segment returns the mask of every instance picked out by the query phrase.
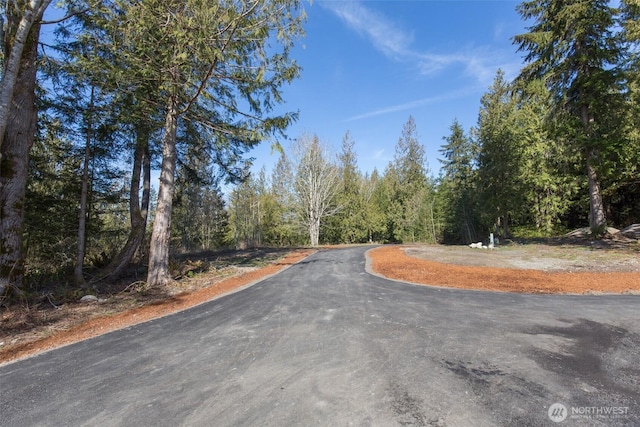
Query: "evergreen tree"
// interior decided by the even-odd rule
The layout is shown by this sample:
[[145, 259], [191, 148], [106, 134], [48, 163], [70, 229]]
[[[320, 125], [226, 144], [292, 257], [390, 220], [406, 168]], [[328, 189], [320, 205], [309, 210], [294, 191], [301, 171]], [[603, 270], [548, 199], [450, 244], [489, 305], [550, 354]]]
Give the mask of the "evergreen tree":
[[271, 193], [275, 203], [274, 214], [277, 227], [274, 231], [273, 243], [280, 246], [284, 246], [302, 243], [301, 230], [298, 225], [295, 200], [294, 183], [294, 167], [284, 151], [283, 151], [280, 156], [272, 173], [271, 180]]
[[611, 182], [608, 189], [610, 208], [607, 216], [612, 218], [615, 224], [621, 227], [640, 222], [640, 48], [640, 3], [634, 0], [622, 0], [622, 18], [623, 38], [629, 55], [624, 65], [625, 72], [628, 83], [629, 94], [623, 134], [625, 138], [619, 154], [620, 161], [615, 170], [615, 178]]
[[378, 205], [384, 214], [384, 242], [389, 242], [396, 243], [401, 242], [402, 232], [400, 225], [402, 218], [402, 205], [399, 199], [398, 194], [399, 181], [397, 173], [390, 162], [385, 169], [374, 194], [374, 197]]
[[523, 147], [520, 129], [517, 125], [517, 103], [512, 94], [510, 85], [505, 81], [503, 72], [499, 70], [489, 91], [482, 97], [477, 130], [477, 139], [479, 152], [478, 161], [478, 184], [481, 197], [480, 205], [484, 218], [485, 230], [495, 227], [504, 240], [510, 236], [510, 222], [521, 215], [524, 202], [523, 193], [522, 172]]
[[205, 142], [199, 138], [196, 130], [187, 123], [184, 127], [184, 132], [179, 139], [181, 150], [176, 178], [176, 190], [173, 203], [175, 207], [172, 235], [174, 235], [174, 246], [184, 251], [201, 250], [208, 250], [224, 245], [227, 232], [227, 216], [219, 185], [219, 177], [206, 146]]
[[623, 115], [623, 100], [622, 75], [619, 67], [623, 60], [624, 53], [616, 29], [617, 10], [613, 8], [608, 0], [532, 0], [521, 3], [517, 8], [522, 18], [533, 22], [528, 33], [513, 37], [520, 50], [526, 52], [525, 60], [527, 64], [521, 72], [519, 80], [529, 81], [541, 79], [546, 83], [554, 98], [556, 109], [565, 111], [573, 121], [563, 123], [562, 133], [578, 148], [584, 163], [588, 182], [589, 206], [589, 224], [594, 233], [602, 233], [607, 225], [601, 187], [602, 179], [606, 176], [608, 160], [617, 154], [617, 136], [615, 130], [621, 123], [613, 123]]
[[90, 80], [108, 100], [107, 109], [117, 121], [118, 145], [113, 144], [107, 152], [121, 155], [119, 161], [130, 166], [130, 181], [127, 186], [129, 193], [126, 197], [129, 205], [129, 228], [127, 237], [109, 264], [97, 274], [92, 283], [116, 279], [136, 256], [147, 252], [140, 248], [145, 236], [151, 201], [151, 163], [156, 150], [152, 142], [158, 138], [162, 123], [161, 111], [158, 111], [159, 86], [161, 82], [140, 76], [130, 62], [129, 52], [126, 48], [126, 33], [121, 25], [126, 6], [126, 2], [106, 2], [98, 4], [79, 2], [77, 7], [83, 9], [82, 13], [72, 14], [57, 31], [58, 41], [57, 50], [74, 60], [61, 66], [69, 69], [80, 86], [84, 80]]
[[396, 241], [406, 242], [427, 241], [435, 241], [436, 236], [434, 218], [434, 199], [433, 188], [427, 177], [426, 163], [424, 146], [419, 142], [414, 118], [410, 116], [408, 120], [403, 127], [401, 135], [395, 148], [394, 158], [385, 171], [385, 184], [388, 188], [390, 198], [387, 207], [389, 237]]
[[260, 199], [261, 215], [261, 232], [262, 244], [266, 246], [281, 246], [280, 235], [282, 225], [281, 220], [281, 208], [278, 204], [276, 195], [273, 190], [273, 186], [268, 180], [264, 166], [259, 172], [258, 181], [258, 190]]
[[478, 214], [478, 203], [475, 186], [475, 163], [477, 159], [477, 148], [470, 138], [466, 136], [464, 130], [456, 118], [450, 127], [451, 134], [443, 138], [446, 142], [439, 151], [443, 154], [444, 158], [440, 160], [442, 164], [442, 176], [438, 190], [444, 215], [444, 237], [445, 241], [468, 243], [477, 241], [479, 237], [478, 230], [479, 223]]
[[100, 201], [100, 193], [107, 198], [114, 179], [119, 183], [122, 177], [112, 172], [119, 169], [116, 165], [123, 160], [120, 156], [123, 139], [120, 136], [121, 127], [116, 123], [120, 121], [113, 91], [103, 65], [113, 57], [100, 41], [100, 37], [105, 35], [104, 31], [89, 20], [85, 14], [79, 14], [56, 30], [57, 43], [54, 47], [57, 55], [48, 59], [45, 69], [52, 93], [49, 97], [48, 112], [63, 121], [69, 139], [73, 141], [83, 153], [82, 184], [79, 196], [79, 219], [78, 223], [76, 264], [74, 271], [74, 280], [77, 286], [86, 286], [83, 270], [85, 258], [90, 241], [95, 237], [89, 233], [90, 215]]
[[538, 233], [545, 235], [551, 235], [563, 216], [576, 203], [575, 198], [578, 188], [575, 177], [571, 170], [576, 161], [572, 155], [571, 148], [563, 138], [554, 139], [545, 122], [551, 112], [551, 102], [549, 93], [542, 81], [532, 81], [522, 88], [518, 88], [514, 94], [517, 105], [515, 124], [518, 131], [517, 137], [522, 143], [522, 159], [520, 172], [525, 206], [523, 222], [533, 222]]
[[332, 219], [332, 224], [329, 228], [332, 230], [335, 237], [331, 240], [336, 243], [356, 243], [368, 240], [367, 231], [363, 225], [363, 215], [364, 211], [363, 200], [360, 193], [361, 186], [360, 182], [361, 178], [357, 165], [357, 156], [354, 150], [355, 142], [347, 132], [343, 137], [341, 151], [338, 155], [338, 165], [340, 172], [340, 189], [337, 195], [337, 203], [340, 209]]
[[72, 142], [65, 138], [65, 133], [61, 122], [52, 117], [43, 115], [40, 130], [37, 135], [29, 161], [30, 177], [26, 191], [25, 222], [24, 227], [25, 249], [28, 261], [25, 266], [28, 279], [25, 280], [24, 287], [31, 290], [37, 290], [38, 282], [53, 278], [63, 278], [73, 270], [75, 259], [78, 201], [81, 184], [79, 176], [83, 159], [74, 148]]
[[243, 249], [255, 247], [261, 245], [260, 214], [260, 199], [255, 180], [251, 177], [250, 176], [234, 188], [230, 196], [229, 207], [229, 226], [230, 240], [234, 242], [237, 248]]
[[383, 204], [382, 187], [383, 189], [382, 179], [375, 167], [371, 175], [365, 174], [361, 181], [360, 193], [363, 206], [363, 228], [366, 233], [366, 238], [369, 243], [378, 242], [383, 242], [389, 240], [385, 233], [386, 229], [385, 216], [385, 212], [383, 208]]
[[[176, 142], [179, 119], [186, 117], [199, 124], [216, 146], [226, 148], [231, 155], [227, 158], [235, 159], [267, 137], [278, 133], [288, 126], [295, 117], [291, 114], [267, 117], [275, 104], [281, 102], [280, 87], [298, 75], [300, 69], [288, 55], [294, 39], [302, 34], [301, 24], [304, 19], [298, 0], [280, 0], [266, 3], [258, 1], [245, 2], [161, 1], [154, 0], [141, 3], [124, 3], [124, 21], [120, 27], [124, 35], [128, 66], [134, 71], [133, 75], [158, 82], [160, 91], [157, 99], [165, 119], [160, 184], [151, 240], [147, 281], [151, 286], [160, 285], [170, 280], [169, 269], [169, 249], [175, 168], [177, 159]], [[275, 39], [277, 47], [271, 44]]]

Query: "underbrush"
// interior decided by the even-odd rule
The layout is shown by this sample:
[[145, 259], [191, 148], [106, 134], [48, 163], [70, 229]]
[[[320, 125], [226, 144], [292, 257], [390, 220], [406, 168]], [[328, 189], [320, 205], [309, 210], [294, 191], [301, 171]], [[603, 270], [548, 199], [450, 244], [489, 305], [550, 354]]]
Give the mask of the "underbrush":
[[[0, 298], [0, 309], [15, 305], [27, 308], [45, 306], [55, 307], [70, 303], [76, 302], [86, 295], [95, 295], [101, 297], [108, 297], [135, 289], [140, 290], [145, 288], [146, 266], [142, 264], [133, 264], [128, 267], [118, 280], [108, 282], [95, 280], [100, 267], [104, 267], [107, 262], [85, 268], [86, 286], [77, 286], [73, 280], [73, 268], [71, 264], [62, 262], [58, 264], [42, 262], [27, 264], [22, 287], [8, 292]], [[178, 292], [187, 285], [181, 282], [192, 280], [203, 274], [209, 273], [223, 277], [232, 274], [234, 269], [258, 268], [273, 262], [291, 249], [279, 248], [258, 248], [245, 250], [234, 250], [230, 249], [202, 251], [177, 254], [170, 259], [170, 269], [174, 282], [171, 286], [176, 289], [163, 290], [170, 293]]]
[[[236, 277], [264, 266], [278, 264], [279, 260], [295, 250], [288, 248], [267, 249], [212, 251], [184, 254], [174, 257], [172, 261], [172, 271], [175, 280], [164, 286], [150, 287], [137, 276], [145, 277], [146, 272], [140, 268], [129, 270], [126, 276], [114, 283], [103, 283], [96, 287], [84, 289], [73, 285], [64, 276], [40, 280], [32, 282], [23, 290], [11, 293], [10, 297], [0, 299], [0, 354], [11, 352], [34, 341], [51, 336], [93, 319], [108, 323], [111, 317], [133, 309], [154, 309], [161, 310], [193, 295], [211, 291], [215, 292], [227, 279]], [[84, 295], [93, 295], [87, 303], [80, 300]]]

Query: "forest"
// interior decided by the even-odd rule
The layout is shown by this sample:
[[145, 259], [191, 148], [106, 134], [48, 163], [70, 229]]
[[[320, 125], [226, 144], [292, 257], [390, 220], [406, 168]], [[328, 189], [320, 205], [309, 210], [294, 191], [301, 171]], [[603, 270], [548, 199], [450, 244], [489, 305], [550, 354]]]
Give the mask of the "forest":
[[[354, 141], [346, 130], [340, 147], [333, 147], [313, 134], [299, 135], [289, 147], [274, 143], [281, 156], [273, 171], [251, 175], [247, 152], [258, 144], [283, 138], [296, 113], [272, 114], [282, 101], [281, 87], [305, 74], [290, 55], [291, 49], [304, 35], [305, 12], [299, 0], [258, 1], [150, 0], [67, 1], [67, 14], [54, 21], [42, 21], [51, 0], [9, 1], [2, 4], [3, 34], [2, 78], [0, 89], [0, 297], [36, 292], [46, 283], [66, 283], [77, 289], [96, 288], [123, 275], [132, 266], [144, 266], [149, 287], [172, 280], [171, 260], [176, 254], [214, 249], [333, 244], [421, 242], [459, 244], [486, 240], [490, 232], [501, 240], [552, 236], [588, 226], [594, 239], [604, 236], [608, 227], [623, 227], [640, 222], [640, 6], [633, 0], [621, 1], [618, 8], [603, 0], [529, 0], [516, 6], [521, 18], [531, 24], [526, 33], [511, 38], [526, 59], [518, 77], [508, 82], [500, 69], [482, 97], [476, 125], [466, 130], [452, 117], [449, 134], [442, 137], [439, 159], [427, 159], [412, 116], [399, 131], [393, 159], [384, 170], [361, 173]], [[56, 25], [53, 40], [40, 40], [42, 27]], [[442, 163], [437, 177], [428, 169], [427, 160]], [[152, 169], [161, 173], [157, 189], [151, 182]]]

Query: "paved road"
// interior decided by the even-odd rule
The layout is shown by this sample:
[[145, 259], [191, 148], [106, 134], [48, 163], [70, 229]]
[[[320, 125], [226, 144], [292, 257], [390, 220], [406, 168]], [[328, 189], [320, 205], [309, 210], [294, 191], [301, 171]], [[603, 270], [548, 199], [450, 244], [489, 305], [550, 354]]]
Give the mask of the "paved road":
[[[287, 270], [242, 291], [186, 311], [0, 367], [0, 426], [349, 426], [539, 426], [543, 425], [594, 426], [640, 425], [640, 296], [534, 296], [429, 288], [390, 281], [365, 273], [365, 248], [322, 251]], [[556, 416], [569, 415], [564, 422], [555, 424], [547, 414], [552, 404]]]

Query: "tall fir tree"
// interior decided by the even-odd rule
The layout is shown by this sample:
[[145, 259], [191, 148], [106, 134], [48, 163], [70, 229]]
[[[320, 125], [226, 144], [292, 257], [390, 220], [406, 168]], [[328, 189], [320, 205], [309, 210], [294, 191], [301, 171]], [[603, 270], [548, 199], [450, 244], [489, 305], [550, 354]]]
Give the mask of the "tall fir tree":
[[385, 214], [383, 203], [384, 197], [382, 193], [383, 185], [383, 181], [377, 169], [375, 167], [371, 174], [366, 174], [362, 177], [360, 192], [363, 205], [363, 228], [366, 232], [366, 238], [368, 243], [379, 242], [383, 242], [389, 240], [385, 233], [386, 229]]
[[280, 156], [271, 176], [271, 190], [276, 206], [275, 215], [278, 226], [274, 238], [274, 243], [281, 246], [297, 244], [302, 241], [300, 227], [298, 226], [295, 200], [294, 167], [287, 154], [283, 151]]
[[471, 139], [466, 135], [460, 123], [455, 119], [450, 127], [450, 135], [442, 138], [447, 142], [439, 149], [444, 158], [440, 160], [442, 164], [442, 177], [438, 189], [438, 193], [444, 212], [444, 223], [443, 238], [447, 242], [470, 243], [478, 240], [478, 229], [479, 225], [477, 200], [475, 185], [475, 165], [477, 158], [477, 148]]
[[390, 237], [396, 241], [406, 242], [427, 241], [435, 239], [433, 215], [434, 202], [432, 185], [428, 179], [424, 146], [420, 143], [414, 118], [411, 115], [404, 125], [399, 139], [395, 147], [394, 158], [385, 171], [385, 180], [390, 192], [390, 198], [387, 210]]
[[510, 84], [505, 80], [503, 71], [499, 69], [492, 85], [482, 98], [476, 133], [479, 153], [478, 158], [478, 190], [481, 195], [480, 206], [483, 217], [484, 229], [487, 233], [495, 229], [503, 239], [511, 237], [510, 222], [520, 214], [523, 203], [522, 170], [523, 147], [516, 121], [517, 113], [517, 104], [512, 94]]
[[355, 144], [348, 131], [344, 136], [342, 142], [341, 150], [338, 156], [338, 165], [340, 172], [340, 188], [338, 194], [336, 195], [337, 203], [341, 208], [331, 219], [332, 224], [328, 227], [334, 237], [330, 240], [336, 243], [354, 243], [366, 241], [367, 237], [365, 228], [363, 226], [363, 214], [364, 210], [363, 203], [360, 192], [361, 186], [360, 182], [361, 178], [357, 163], [357, 155], [354, 148]]
[[617, 155], [618, 136], [614, 130], [621, 125], [615, 121], [623, 115], [624, 99], [623, 77], [619, 66], [623, 62], [625, 53], [616, 30], [618, 11], [608, 0], [532, 0], [521, 3], [517, 9], [522, 18], [533, 23], [526, 34], [516, 35], [513, 39], [519, 50], [526, 53], [525, 60], [527, 64], [520, 73], [519, 79], [524, 81], [543, 80], [553, 95], [556, 109], [567, 114], [569, 120], [562, 122], [561, 133], [576, 146], [582, 157], [588, 184], [589, 206], [589, 225], [595, 234], [604, 233], [606, 226], [605, 206], [603, 202], [602, 183], [607, 174], [609, 160]]
[[522, 141], [522, 158], [520, 176], [525, 205], [523, 215], [523, 223], [533, 223], [536, 233], [545, 236], [552, 235], [567, 212], [575, 206], [579, 187], [574, 174], [570, 171], [578, 160], [564, 138], [554, 138], [546, 122], [551, 110], [551, 101], [549, 92], [542, 81], [532, 81], [523, 86], [516, 86], [514, 94], [517, 107], [515, 119], [518, 140]]

